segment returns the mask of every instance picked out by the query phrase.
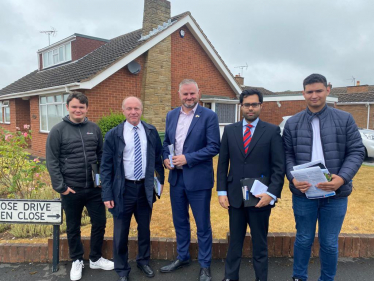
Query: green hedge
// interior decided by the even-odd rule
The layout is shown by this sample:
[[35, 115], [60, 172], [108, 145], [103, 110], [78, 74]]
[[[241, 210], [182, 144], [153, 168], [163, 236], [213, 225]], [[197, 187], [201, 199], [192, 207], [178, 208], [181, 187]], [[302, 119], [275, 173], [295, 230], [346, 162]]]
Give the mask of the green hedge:
[[[110, 115], [103, 116], [97, 123], [101, 130], [101, 131], [103, 138], [104, 139], [107, 132], [111, 130], [113, 128], [117, 126], [121, 123], [126, 120], [125, 115], [124, 117], [123, 113], [117, 112], [111, 112]], [[141, 120], [146, 122], [146, 120], [142, 117], [141, 116]]]
[[98, 126], [100, 127], [103, 138], [105, 137], [106, 133], [112, 129], [113, 128], [117, 126], [121, 123], [126, 119], [124, 115], [121, 113], [117, 113], [111, 112], [110, 115], [104, 116], [97, 122]]

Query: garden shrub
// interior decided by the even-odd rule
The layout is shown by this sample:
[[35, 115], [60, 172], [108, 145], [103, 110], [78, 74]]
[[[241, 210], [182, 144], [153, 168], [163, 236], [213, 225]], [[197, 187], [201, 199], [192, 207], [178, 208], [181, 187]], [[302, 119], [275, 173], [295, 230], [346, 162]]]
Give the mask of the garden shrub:
[[[41, 161], [37, 158], [33, 158], [26, 150], [31, 139], [30, 125], [24, 125], [23, 132], [18, 127], [16, 132], [10, 132], [0, 127], [0, 198], [17, 199], [29, 199], [50, 200], [61, 197], [53, 189], [50, 183], [50, 178], [45, 163]], [[22, 238], [38, 236], [39, 237], [48, 237], [52, 235], [53, 229], [52, 225], [22, 224], [0, 224], [0, 233], [9, 230], [10, 234], [17, 238]], [[86, 225], [90, 223], [90, 219], [86, 208], [82, 215], [82, 225]], [[65, 214], [64, 221], [60, 227], [61, 233], [66, 232]]]
[[[110, 115], [103, 116], [97, 123], [101, 130], [101, 131], [103, 138], [104, 139], [107, 132], [111, 130], [113, 128], [117, 126], [121, 123], [126, 120], [125, 115], [124, 117], [123, 113], [116, 112], [116, 113], [111, 111]], [[141, 119], [142, 121], [146, 121], [142, 115]]]

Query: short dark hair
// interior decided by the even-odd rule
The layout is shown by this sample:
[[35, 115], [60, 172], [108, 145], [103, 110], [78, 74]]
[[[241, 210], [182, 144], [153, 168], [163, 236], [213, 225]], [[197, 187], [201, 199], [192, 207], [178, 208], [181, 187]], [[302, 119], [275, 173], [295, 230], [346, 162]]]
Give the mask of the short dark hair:
[[263, 103], [263, 96], [261, 92], [256, 89], [247, 89], [243, 91], [240, 95], [240, 104], [242, 104], [244, 99], [245, 98], [252, 95], [257, 95], [259, 99], [259, 102], [262, 103]]
[[69, 105], [70, 101], [75, 98], [76, 99], [78, 99], [81, 104], [86, 104], [87, 108], [88, 106], [88, 100], [87, 96], [82, 93], [77, 91], [72, 91], [74, 92], [69, 92], [69, 95], [67, 99], [66, 104]]
[[326, 77], [320, 74], [312, 74], [310, 75], [304, 79], [303, 83], [303, 87], [305, 91], [305, 86], [308, 85], [316, 83], [322, 83], [326, 88], [327, 86], [327, 82]]

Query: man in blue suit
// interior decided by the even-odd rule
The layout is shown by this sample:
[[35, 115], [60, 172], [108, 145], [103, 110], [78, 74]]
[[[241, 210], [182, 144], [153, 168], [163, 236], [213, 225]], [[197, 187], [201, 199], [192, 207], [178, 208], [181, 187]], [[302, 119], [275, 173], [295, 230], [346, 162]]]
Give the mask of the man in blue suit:
[[[163, 146], [164, 165], [170, 170], [169, 174], [170, 192], [174, 226], [176, 230], [178, 258], [170, 264], [161, 268], [160, 272], [170, 272], [189, 264], [190, 257], [189, 253], [190, 237], [189, 207], [190, 205], [197, 225], [198, 246], [199, 248], [198, 259], [201, 267], [199, 275], [200, 281], [206, 281], [211, 280], [210, 267], [212, 251], [212, 235], [210, 219], [210, 204], [212, 188], [214, 184], [213, 157], [218, 154], [220, 146], [220, 134], [217, 114], [208, 109], [198, 105], [200, 94], [197, 83], [191, 79], [185, 79], [179, 85], [179, 97], [183, 105], [167, 113], [166, 122], [165, 138]], [[170, 151], [168, 147], [173, 144], [175, 151], [171, 164], [169, 159]]]

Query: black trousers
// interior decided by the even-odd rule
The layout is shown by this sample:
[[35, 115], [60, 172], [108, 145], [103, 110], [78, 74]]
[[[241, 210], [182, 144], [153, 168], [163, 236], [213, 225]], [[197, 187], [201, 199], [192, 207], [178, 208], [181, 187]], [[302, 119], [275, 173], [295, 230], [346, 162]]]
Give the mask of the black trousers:
[[102, 201], [100, 188], [75, 188], [69, 187], [77, 193], [70, 193], [67, 195], [61, 195], [62, 205], [66, 215], [67, 234], [70, 256], [73, 261], [78, 259], [83, 261], [83, 246], [81, 240], [81, 229], [80, 231], [83, 208], [86, 207], [90, 217], [92, 226], [91, 233], [90, 253], [89, 258], [95, 262], [102, 256], [102, 247], [106, 224], [106, 215], [105, 206]]
[[237, 280], [239, 279], [239, 272], [242, 254], [243, 244], [247, 227], [247, 223], [249, 225], [252, 238], [253, 250], [253, 264], [256, 277], [256, 280], [267, 281], [268, 269], [268, 255], [267, 238], [271, 208], [265, 207], [265, 210], [258, 209], [254, 209], [254, 207], [244, 208], [245, 207], [236, 208], [229, 206], [230, 239], [227, 257], [225, 267], [225, 278]]
[[136, 183], [126, 180], [125, 185], [123, 215], [119, 218], [113, 217], [114, 224], [113, 245], [114, 267], [119, 276], [128, 276], [131, 270], [131, 268], [128, 263], [128, 237], [131, 220], [133, 213], [138, 225], [138, 254], [136, 259], [138, 264], [145, 265], [149, 265], [150, 253], [150, 225], [152, 210], [147, 200], [145, 191], [144, 182], [140, 183]]

